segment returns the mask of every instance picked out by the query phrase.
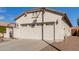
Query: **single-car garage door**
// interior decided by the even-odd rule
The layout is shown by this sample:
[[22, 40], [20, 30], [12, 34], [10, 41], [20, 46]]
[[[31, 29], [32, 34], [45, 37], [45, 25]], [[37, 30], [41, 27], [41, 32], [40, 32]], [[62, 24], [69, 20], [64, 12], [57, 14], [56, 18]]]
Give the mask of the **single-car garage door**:
[[43, 37], [44, 35], [44, 40], [48, 42], [48, 43], [52, 43], [54, 40], [54, 24], [46, 24], [48, 25], [44, 24], [43, 33], [44, 31], [43, 35], [44, 33]]

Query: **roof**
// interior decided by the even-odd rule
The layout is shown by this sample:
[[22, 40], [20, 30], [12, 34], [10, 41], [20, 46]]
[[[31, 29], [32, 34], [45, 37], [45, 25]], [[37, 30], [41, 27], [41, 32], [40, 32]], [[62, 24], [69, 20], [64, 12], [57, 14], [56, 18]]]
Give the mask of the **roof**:
[[16, 24], [14, 23], [10, 23], [6, 26], [11, 27], [15, 27]]
[[14, 27], [16, 25], [13, 23], [1, 22], [0, 20], [0, 26], [5, 27]]
[[75, 26], [77, 27], [71, 27], [71, 29], [79, 29], [79, 26]]
[[34, 9], [23, 12], [23, 13], [15, 18], [15, 20], [19, 19], [21, 16], [25, 15], [26, 12], [27, 14], [30, 13], [37, 12], [45, 10], [46, 11], [60, 15], [64, 16], [62, 17], [67, 19], [66, 20], [66, 21], [69, 25], [70, 26], [72, 27], [72, 25], [70, 21], [65, 12], [61, 12], [51, 9], [42, 7], [40, 8], [34, 8]]
[[3, 22], [0, 21], [0, 26], [6, 27], [9, 23]]

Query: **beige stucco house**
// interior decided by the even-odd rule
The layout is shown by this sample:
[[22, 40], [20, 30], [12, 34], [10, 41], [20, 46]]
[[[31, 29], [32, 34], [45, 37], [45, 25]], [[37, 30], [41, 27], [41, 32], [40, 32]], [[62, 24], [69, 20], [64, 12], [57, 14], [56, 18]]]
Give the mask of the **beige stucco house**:
[[17, 17], [16, 17], [15, 21], [16, 19], [16, 27], [14, 29], [14, 35], [13, 33], [14, 38], [25, 39], [29, 39], [40, 40], [44, 40], [52, 42], [61, 42], [62, 41], [67, 37], [71, 36], [71, 29], [70, 29], [72, 26], [66, 14], [66, 13], [61, 12], [53, 10], [46, 8], [37, 8], [35, 9], [26, 11]]
[[[0, 28], [1, 26], [0, 30], [2, 27], [5, 28], [4, 32], [0, 32], [0, 39], [1, 37], [4, 38], [12, 38], [11, 35], [12, 32], [13, 34], [13, 29], [15, 26], [15, 24], [13, 23], [9, 23], [0, 21]], [[12, 34], [12, 36], [13, 36], [13, 35]]]
[[13, 38], [13, 29], [15, 26], [15, 24], [13, 23], [4, 23], [6, 24], [5, 28], [6, 26], [6, 30], [4, 34], [4, 38]]

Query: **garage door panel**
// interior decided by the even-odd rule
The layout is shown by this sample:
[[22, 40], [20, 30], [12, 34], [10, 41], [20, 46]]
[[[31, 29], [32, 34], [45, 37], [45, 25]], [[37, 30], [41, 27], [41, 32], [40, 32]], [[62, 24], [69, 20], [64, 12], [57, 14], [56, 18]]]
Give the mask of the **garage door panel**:
[[24, 39], [32, 39], [41, 40], [42, 36], [41, 38], [42, 29], [41, 31], [41, 26], [36, 26], [36, 24], [33, 28], [32, 26], [23, 27], [21, 33], [21, 37]]
[[44, 40], [48, 42], [48, 43], [52, 43], [54, 40], [54, 25], [44, 25]]
[[36, 27], [32, 28], [32, 38], [35, 39], [40, 39], [41, 41], [41, 35], [42, 29], [41, 31], [41, 26], [34, 26]]

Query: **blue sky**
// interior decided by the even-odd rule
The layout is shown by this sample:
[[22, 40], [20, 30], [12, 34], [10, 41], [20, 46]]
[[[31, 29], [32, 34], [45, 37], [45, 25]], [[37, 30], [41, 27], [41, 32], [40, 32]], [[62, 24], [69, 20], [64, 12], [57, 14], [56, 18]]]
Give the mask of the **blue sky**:
[[[23, 12], [27, 10], [29, 10], [33, 8], [31, 7], [0, 7], [0, 21], [9, 22], [14, 23], [15, 21], [14, 22], [15, 17], [19, 15]], [[77, 19], [79, 16], [79, 8], [77, 7], [52, 7], [50, 8], [61, 12], [65, 12], [67, 15], [69, 19], [73, 26], [77, 26]]]

